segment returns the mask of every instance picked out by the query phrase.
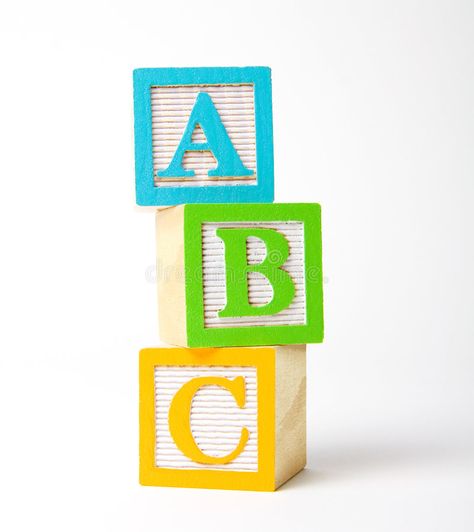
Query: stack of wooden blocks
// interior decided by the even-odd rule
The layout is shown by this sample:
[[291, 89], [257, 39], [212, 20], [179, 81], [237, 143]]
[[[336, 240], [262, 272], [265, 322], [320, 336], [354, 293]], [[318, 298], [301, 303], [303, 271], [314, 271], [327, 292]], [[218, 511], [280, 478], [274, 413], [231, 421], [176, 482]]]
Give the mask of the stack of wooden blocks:
[[309, 203], [294, 204], [274, 203], [271, 73], [268, 67], [239, 68], [195, 68], [137, 69], [134, 73], [136, 172], [137, 205], [158, 207], [156, 215], [157, 239], [157, 266], [160, 336], [170, 347], [147, 348], [140, 351], [140, 482], [145, 485], [273, 491], [306, 466], [306, 344], [323, 340], [323, 313], [320, 205]]

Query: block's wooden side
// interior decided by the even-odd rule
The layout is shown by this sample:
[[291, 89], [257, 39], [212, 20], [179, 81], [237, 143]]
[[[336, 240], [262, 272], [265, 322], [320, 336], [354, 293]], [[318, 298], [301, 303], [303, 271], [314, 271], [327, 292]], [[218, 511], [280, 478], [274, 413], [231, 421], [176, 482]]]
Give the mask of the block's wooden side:
[[184, 265], [184, 205], [157, 211], [156, 216], [157, 264], [157, 274], [159, 317], [159, 331], [161, 340], [171, 344], [187, 346], [186, 329], [186, 311]]
[[275, 439], [276, 443], [275, 464], [275, 488], [277, 488], [305, 467], [306, 463], [306, 345], [301, 345], [276, 346], [275, 361], [276, 365], [275, 422]]

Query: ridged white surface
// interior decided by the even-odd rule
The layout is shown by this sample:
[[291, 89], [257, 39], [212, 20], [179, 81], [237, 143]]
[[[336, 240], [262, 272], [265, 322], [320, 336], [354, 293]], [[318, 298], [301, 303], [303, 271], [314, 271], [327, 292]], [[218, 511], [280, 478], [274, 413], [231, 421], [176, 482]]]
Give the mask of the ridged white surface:
[[[155, 425], [156, 429], [155, 462], [157, 467], [188, 469], [212, 469], [242, 471], [258, 471], [257, 438], [257, 383], [255, 367], [193, 366], [155, 366]], [[242, 428], [246, 427], [249, 432], [249, 439], [242, 453], [230, 463], [221, 465], [209, 465], [195, 463], [185, 456], [176, 446], [169, 432], [168, 417], [170, 404], [177, 391], [193, 377], [216, 376], [232, 379], [242, 375], [245, 379], [246, 393], [244, 409], [239, 408], [230, 392], [219, 386], [205, 386], [198, 390], [192, 402], [191, 417], [191, 428], [196, 443], [204, 453], [213, 456], [224, 456], [233, 451], [239, 443]]]
[[[284, 222], [246, 223], [204, 223], [202, 227], [203, 272], [204, 302], [204, 318], [205, 326], [211, 328], [275, 325], [294, 325], [306, 323], [305, 275], [304, 264], [304, 224], [300, 222]], [[224, 251], [224, 243], [216, 234], [217, 228], [247, 227], [272, 228], [285, 235], [290, 247], [290, 256], [282, 268], [289, 273], [295, 285], [295, 297], [289, 307], [274, 315], [228, 318], [218, 318], [218, 312], [224, 308], [226, 303], [226, 293]], [[252, 272], [248, 276], [249, 296], [250, 304], [260, 306], [269, 303], [273, 296], [273, 289], [265, 276]], [[247, 259], [249, 264], [261, 263], [266, 255], [266, 246], [261, 240], [253, 237], [247, 240]]]
[[[169, 87], [151, 86], [152, 120], [152, 138], [155, 185], [160, 187], [230, 185], [251, 185], [257, 183], [255, 117], [254, 102], [254, 88], [252, 84], [241, 85], [202, 85]], [[246, 177], [208, 177], [208, 170], [215, 168], [217, 163], [211, 152], [186, 152], [183, 158], [183, 168], [194, 170], [196, 176], [188, 178], [160, 178], [155, 175], [157, 171], [167, 168], [182, 137], [191, 112], [199, 92], [205, 92], [210, 95], [231, 140], [245, 167], [254, 171], [254, 175]], [[196, 127], [192, 138], [194, 142], [207, 142], [201, 127]]]

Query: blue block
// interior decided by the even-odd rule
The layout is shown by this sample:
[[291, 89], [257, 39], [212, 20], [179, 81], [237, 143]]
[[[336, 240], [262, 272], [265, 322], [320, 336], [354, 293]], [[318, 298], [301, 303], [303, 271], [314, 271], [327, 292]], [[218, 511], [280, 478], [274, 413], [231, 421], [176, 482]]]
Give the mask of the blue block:
[[213, 68], [147, 68], [134, 70], [135, 156], [136, 184], [136, 203], [142, 206], [161, 206], [188, 203], [271, 203], [274, 198], [271, 72], [269, 67], [217, 67]]

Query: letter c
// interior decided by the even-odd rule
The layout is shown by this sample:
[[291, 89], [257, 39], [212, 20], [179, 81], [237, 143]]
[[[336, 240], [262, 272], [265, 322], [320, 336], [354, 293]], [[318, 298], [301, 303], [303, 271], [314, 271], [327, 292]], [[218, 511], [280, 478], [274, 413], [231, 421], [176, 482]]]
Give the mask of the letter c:
[[236, 448], [230, 453], [224, 456], [220, 457], [209, 456], [202, 452], [196, 443], [192, 434], [190, 421], [192, 400], [199, 389], [204, 386], [211, 385], [219, 386], [228, 390], [233, 396], [239, 408], [243, 408], [245, 404], [245, 382], [244, 377], [240, 376], [232, 380], [222, 377], [210, 376], [193, 378], [182, 386], [175, 395], [170, 405], [168, 418], [170, 433], [176, 445], [181, 451], [186, 456], [195, 462], [206, 464], [224, 464], [232, 461], [242, 452], [249, 438], [249, 432], [247, 428], [242, 428], [240, 440]]

